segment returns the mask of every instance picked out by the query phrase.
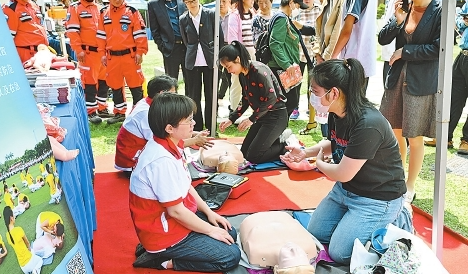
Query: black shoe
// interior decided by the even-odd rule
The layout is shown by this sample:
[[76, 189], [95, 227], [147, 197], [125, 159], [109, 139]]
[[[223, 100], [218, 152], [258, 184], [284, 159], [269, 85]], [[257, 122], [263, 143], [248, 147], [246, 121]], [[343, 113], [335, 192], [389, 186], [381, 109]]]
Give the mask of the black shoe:
[[166, 261], [169, 261], [170, 259], [165, 257], [159, 256], [161, 255], [157, 253], [153, 253], [145, 252], [139, 256], [135, 261], [133, 264], [133, 267], [150, 268], [160, 270], [165, 270], [165, 269], [161, 264]]
[[96, 112], [94, 112], [89, 114], [88, 115], [88, 121], [94, 124], [100, 124], [102, 121], [102, 119], [98, 116]]
[[135, 255], [137, 258], [145, 252], [146, 252], [146, 251], [142, 244], [140, 243], [138, 243], [137, 247], [136, 245]]
[[102, 118], [110, 118], [114, 117], [114, 114], [109, 111], [108, 109], [103, 109], [105, 110], [99, 110], [97, 111], [97, 115]]
[[117, 113], [119, 114], [115, 114], [115, 116], [111, 118], [110, 117], [107, 121], [108, 124], [114, 124], [119, 122], [123, 122], [124, 121], [126, 117], [125, 118], [125, 114], [123, 114]]

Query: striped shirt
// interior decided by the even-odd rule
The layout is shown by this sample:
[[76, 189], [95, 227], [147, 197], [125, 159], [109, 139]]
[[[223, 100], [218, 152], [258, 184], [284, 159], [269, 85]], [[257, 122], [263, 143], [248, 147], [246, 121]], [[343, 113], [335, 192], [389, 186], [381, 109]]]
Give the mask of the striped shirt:
[[[315, 5], [314, 9], [308, 10], [300, 10], [299, 14], [292, 19], [299, 22], [303, 25], [313, 26], [314, 27], [316, 23], [316, 19], [320, 16], [321, 11], [319, 7]], [[310, 56], [312, 57], [314, 56], [313, 47], [313, 43], [312, 36], [308, 36], [302, 35], [302, 38]], [[299, 44], [300, 60], [301, 62], [306, 63], [307, 61], [303, 51], [301, 47], [301, 44]]]
[[252, 28], [252, 17], [251, 13], [247, 13], [243, 16], [247, 19], [241, 19], [242, 27], [242, 34], [243, 44], [246, 48], [250, 48], [254, 49], [254, 42]]

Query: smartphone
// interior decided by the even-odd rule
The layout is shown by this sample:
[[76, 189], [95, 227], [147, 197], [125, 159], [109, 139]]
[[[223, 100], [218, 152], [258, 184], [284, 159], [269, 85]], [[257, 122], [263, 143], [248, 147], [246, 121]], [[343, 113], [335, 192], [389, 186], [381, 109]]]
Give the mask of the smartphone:
[[409, 0], [402, 0], [402, 4], [401, 8], [405, 13], [409, 13]]

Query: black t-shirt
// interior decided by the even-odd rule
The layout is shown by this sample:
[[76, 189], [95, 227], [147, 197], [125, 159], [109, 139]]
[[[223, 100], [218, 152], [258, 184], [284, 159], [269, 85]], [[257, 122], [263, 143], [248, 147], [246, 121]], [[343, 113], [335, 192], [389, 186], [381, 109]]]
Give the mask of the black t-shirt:
[[329, 134], [328, 138], [331, 142], [332, 154], [334, 162], [338, 164], [344, 155], [353, 159], [368, 159], [351, 181], [342, 183], [344, 189], [358, 195], [374, 199], [387, 201], [395, 199], [403, 195], [406, 191], [404, 171], [402, 165], [398, 144], [389, 123], [377, 109], [373, 108], [366, 108], [363, 112], [362, 117], [352, 125], [346, 126], [345, 119], [341, 119], [333, 114], [329, 115]]

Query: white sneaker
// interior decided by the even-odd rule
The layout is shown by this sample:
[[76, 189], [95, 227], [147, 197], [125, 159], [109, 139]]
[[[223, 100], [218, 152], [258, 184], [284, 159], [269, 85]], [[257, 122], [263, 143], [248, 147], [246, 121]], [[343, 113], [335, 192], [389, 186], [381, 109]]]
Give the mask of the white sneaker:
[[292, 135], [292, 130], [290, 128], [286, 128], [283, 132], [279, 137], [280, 144], [281, 143], [285, 143], [288, 138]]
[[286, 142], [288, 146], [297, 147], [301, 147], [301, 145], [295, 134], [291, 134], [286, 140]]

